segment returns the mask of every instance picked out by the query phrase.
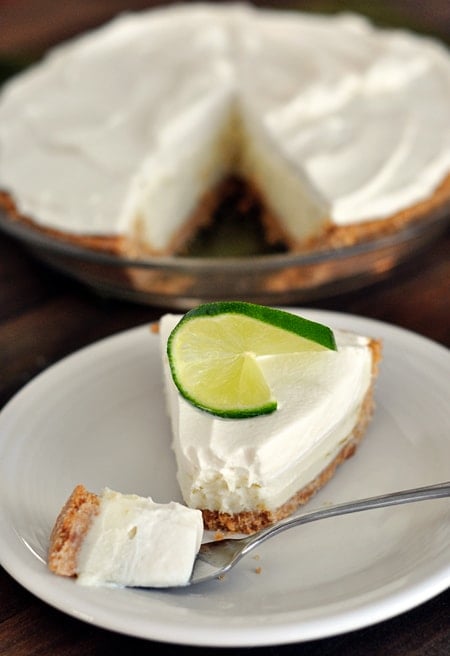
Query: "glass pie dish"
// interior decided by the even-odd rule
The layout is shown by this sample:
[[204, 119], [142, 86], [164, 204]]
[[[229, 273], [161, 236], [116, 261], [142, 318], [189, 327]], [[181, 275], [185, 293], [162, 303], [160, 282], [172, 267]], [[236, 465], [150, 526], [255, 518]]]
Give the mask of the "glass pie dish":
[[[245, 254], [228, 254], [226, 240], [221, 242], [222, 253], [210, 245], [201, 255], [149, 257], [137, 260], [92, 250], [50, 236], [19, 221], [12, 220], [0, 211], [0, 229], [18, 240], [35, 256], [46, 264], [88, 286], [100, 295], [141, 303], [185, 310], [199, 303], [232, 298], [274, 305], [300, 303], [337, 295], [365, 287], [386, 277], [399, 265], [426, 247], [444, 232], [450, 215], [444, 208], [425, 219], [407, 224], [404, 228], [390, 235], [349, 246], [306, 253], [277, 252]], [[238, 235], [242, 245], [246, 238]]]

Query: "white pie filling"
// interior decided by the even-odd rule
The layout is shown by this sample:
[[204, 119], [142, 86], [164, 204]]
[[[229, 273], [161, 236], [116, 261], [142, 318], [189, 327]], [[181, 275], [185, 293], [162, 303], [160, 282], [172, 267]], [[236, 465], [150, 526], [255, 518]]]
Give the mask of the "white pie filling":
[[122, 494], [105, 488], [100, 500], [99, 512], [94, 518], [81, 547], [77, 560], [77, 582], [83, 585], [100, 585], [166, 587], [186, 585], [189, 581], [195, 558], [201, 543], [203, 532], [202, 513], [177, 503], [157, 504], [149, 498]]

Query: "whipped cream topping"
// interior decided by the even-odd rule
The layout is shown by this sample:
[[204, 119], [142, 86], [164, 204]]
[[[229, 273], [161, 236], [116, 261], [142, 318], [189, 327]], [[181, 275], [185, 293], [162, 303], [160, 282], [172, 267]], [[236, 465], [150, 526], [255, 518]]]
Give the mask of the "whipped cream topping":
[[295, 21], [295, 14], [269, 11], [246, 17], [247, 28], [241, 32], [241, 98], [260, 118], [267, 131], [289, 161], [302, 169], [316, 189], [328, 203], [332, 220], [340, 225], [386, 217], [429, 196], [450, 170], [450, 59], [444, 47], [429, 39], [401, 31], [375, 29], [362, 17], [344, 15], [332, 18], [305, 15]]
[[[0, 187], [12, 193], [20, 211], [46, 226], [79, 234], [136, 235], [152, 250], [163, 252], [203, 194], [231, 169], [241, 170], [259, 185], [267, 203], [294, 238], [299, 239], [321, 232], [329, 219], [340, 225], [386, 217], [431, 195], [450, 170], [450, 60], [444, 47], [429, 39], [399, 31], [377, 30], [360, 17], [348, 15], [334, 17], [258, 9], [237, 5], [215, 7], [205, 4], [192, 4], [121, 16], [106, 26], [54, 49], [43, 61], [6, 85], [0, 99]], [[237, 114], [241, 128], [229, 136]]]
[[159, 323], [167, 400], [173, 436], [173, 446], [178, 468], [178, 479], [184, 500], [188, 506], [232, 513], [264, 509], [275, 510], [311, 481], [337, 456], [357, 422], [362, 403], [370, 386], [372, 358], [367, 338], [340, 331], [334, 331], [339, 351], [323, 351], [259, 357], [259, 363], [278, 403], [278, 409], [272, 414], [253, 418], [234, 420], [220, 418], [196, 408], [182, 397], [173, 383], [165, 351], [168, 336], [181, 317], [177, 315], [164, 315]]
[[167, 504], [157, 504], [149, 498], [122, 494], [106, 488], [101, 496], [100, 507], [84, 540], [77, 559], [77, 582], [83, 585], [104, 585], [166, 587], [186, 585], [189, 581], [195, 558], [201, 543], [203, 532], [202, 513], [174, 502]]

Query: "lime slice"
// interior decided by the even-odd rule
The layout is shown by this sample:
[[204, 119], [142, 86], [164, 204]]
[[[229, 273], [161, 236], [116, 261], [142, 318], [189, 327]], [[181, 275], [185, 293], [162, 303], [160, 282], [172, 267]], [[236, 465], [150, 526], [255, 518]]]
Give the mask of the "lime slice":
[[295, 353], [328, 349], [337, 350], [332, 330], [323, 325], [284, 311], [263, 306], [239, 301], [230, 301], [204, 304], [186, 313], [169, 336], [167, 350], [172, 377], [181, 395], [197, 407], [218, 416], [230, 418], [244, 418], [273, 412], [277, 407], [258, 360], [260, 356]]

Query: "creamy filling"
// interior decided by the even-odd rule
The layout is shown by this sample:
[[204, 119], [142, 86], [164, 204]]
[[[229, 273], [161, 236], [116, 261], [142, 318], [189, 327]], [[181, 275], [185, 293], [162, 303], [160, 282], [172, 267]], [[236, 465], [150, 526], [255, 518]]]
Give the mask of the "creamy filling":
[[278, 147], [277, 140], [261, 128], [257, 115], [247, 108], [242, 107], [241, 112], [242, 127], [241, 132], [240, 155], [238, 168], [241, 175], [255, 186], [262, 198], [265, 206], [273, 216], [281, 220], [281, 226], [284, 237], [295, 242], [303, 242], [321, 233], [328, 224], [331, 209], [327, 201], [315, 188], [301, 168], [287, 158]]
[[173, 446], [178, 468], [178, 479], [184, 500], [188, 506], [232, 513], [247, 511], [275, 510], [318, 475], [336, 456], [345, 443], [356, 424], [361, 406], [371, 383], [371, 352], [366, 338], [335, 330], [338, 350], [260, 357], [259, 361], [278, 404], [278, 409], [270, 415], [238, 420], [222, 419], [196, 408], [181, 397], [172, 380], [165, 350], [168, 335], [180, 319], [179, 315], [165, 315], [160, 322], [160, 330], [168, 407], [173, 435]]
[[[232, 168], [235, 155], [233, 128], [234, 105], [229, 90], [225, 87], [193, 108], [192, 122], [186, 135], [186, 125], [180, 126], [181, 130], [175, 139], [173, 134], [169, 135], [168, 144], [163, 143], [156, 153], [147, 158], [132, 182], [123, 212], [121, 223], [136, 242], [149, 245], [152, 250], [164, 252], [172, 247], [172, 242], [182, 230], [188, 218], [195, 213], [199, 200], [225, 178]], [[175, 148], [174, 141], [180, 145], [179, 149]]]
[[84, 540], [77, 559], [77, 580], [80, 584], [94, 586], [103, 585], [165, 587], [186, 585], [189, 581], [194, 561], [202, 540], [203, 526], [201, 513], [174, 502], [167, 504], [157, 504], [150, 499], [132, 495], [125, 495], [106, 489], [101, 497], [100, 507]]
[[[447, 51], [436, 42], [401, 31], [376, 30], [356, 15], [334, 17], [255, 9], [240, 5], [216, 7], [193, 4], [121, 16], [103, 28], [55, 49], [44, 61], [5, 86], [0, 99], [0, 187], [12, 193], [20, 211], [46, 226], [79, 234], [138, 236], [151, 251], [163, 251], [204, 192], [234, 167], [234, 153], [240, 150], [242, 170], [255, 181], [286, 232], [296, 241], [321, 233], [328, 218], [340, 226], [386, 217], [430, 196], [450, 170], [450, 66]], [[240, 108], [244, 139], [228, 134], [231, 106]]]

